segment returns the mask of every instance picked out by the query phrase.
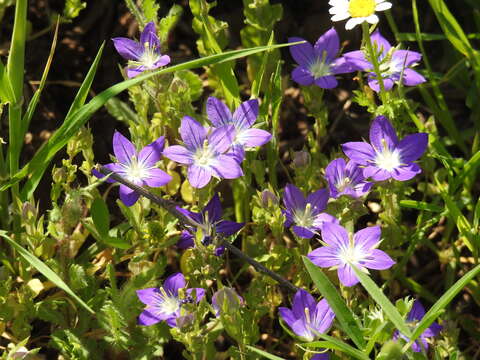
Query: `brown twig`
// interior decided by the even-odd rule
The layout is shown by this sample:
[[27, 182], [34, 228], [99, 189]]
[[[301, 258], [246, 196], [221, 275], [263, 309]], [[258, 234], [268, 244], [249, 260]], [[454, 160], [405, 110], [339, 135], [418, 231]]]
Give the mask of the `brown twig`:
[[[166, 200], [150, 192], [144, 188], [129, 181], [116, 173], [111, 171], [103, 166], [97, 165], [98, 171], [116, 181], [132, 189], [141, 195], [149, 199], [153, 202], [162, 207], [175, 217], [179, 219], [182, 224], [196, 227], [199, 225], [191, 219], [183, 215], [176, 207], [178, 206], [174, 201]], [[292, 292], [295, 292], [300, 289], [298, 288], [280, 275], [272, 271], [253, 259], [229, 242], [224, 239], [221, 240], [221, 245], [226, 247], [231, 253], [245, 261], [254, 267], [258, 271], [267, 275], [278, 282], [282, 286]]]

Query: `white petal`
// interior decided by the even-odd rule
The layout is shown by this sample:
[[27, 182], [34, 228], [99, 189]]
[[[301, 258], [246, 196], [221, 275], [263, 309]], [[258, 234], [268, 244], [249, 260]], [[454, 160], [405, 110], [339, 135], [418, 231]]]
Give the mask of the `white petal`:
[[355, 26], [360, 24], [367, 20], [367, 18], [363, 17], [355, 17], [357, 18], [352, 18], [348, 20], [345, 26], [346, 30], [350, 30], [354, 28]]
[[392, 3], [388, 2], [383, 2], [378, 4], [377, 4], [375, 8], [375, 11], [384, 11], [390, 9], [392, 7]]
[[369, 16], [366, 19], [367, 22], [371, 24], [375, 24], [379, 22], [379, 19], [377, 15], [373, 14]]
[[[349, 1], [347, 0], [330, 0], [328, 4], [331, 6], [344, 6], [342, 7], [348, 6]], [[381, 0], [383, 1], [385, 0]]]
[[350, 14], [347, 12], [343, 12], [345, 13], [334, 14], [336, 15], [332, 16], [331, 20], [335, 22], [335, 21], [339, 21], [344, 20], [350, 17]]

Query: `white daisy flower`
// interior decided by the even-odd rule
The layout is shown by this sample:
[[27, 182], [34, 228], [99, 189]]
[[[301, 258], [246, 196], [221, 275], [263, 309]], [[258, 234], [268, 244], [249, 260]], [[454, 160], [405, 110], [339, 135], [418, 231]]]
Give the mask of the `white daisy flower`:
[[379, 22], [378, 16], [374, 13], [377, 11], [384, 11], [389, 9], [392, 7], [392, 3], [384, 0], [330, 0], [329, 4], [331, 7], [329, 11], [332, 16], [331, 20], [335, 22], [350, 18], [345, 25], [346, 30], [351, 30], [357, 25], [366, 21], [371, 24], [375, 24]]

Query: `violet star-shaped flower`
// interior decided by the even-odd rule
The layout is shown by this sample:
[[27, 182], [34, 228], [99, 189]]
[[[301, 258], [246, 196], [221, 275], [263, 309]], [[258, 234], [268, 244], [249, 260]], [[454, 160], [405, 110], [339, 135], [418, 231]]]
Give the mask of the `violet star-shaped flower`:
[[[314, 46], [307, 42], [300, 44], [290, 46], [289, 50], [294, 60], [298, 63], [298, 67], [293, 70], [292, 75], [292, 79], [301, 85], [310, 85], [314, 84], [322, 88], [328, 89], [335, 88], [338, 84], [335, 75], [355, 71], [344, 57], [338, 57], [340, 49], [340, 44], [338, 35], [335, 29], [331, 28], [317, 40]], [[296, 37], [292, 37], [287, 40], [293, 42], [304, 41], [304, 39]]]
[[[190, 227], [190, 229], [183, 231], [177, 246], [184, 249], [194, 246], [194, 233], [199, 229], [201, 229], [203, 235], [202, 242], [207, 247], [214, 239], [217, 233], [223, 236], [231, 236], [241, 229], [245, 224], [221, 219], [223, 213], [219, 196], [216, 193], [213, 197], [201, 212], [197, 213], [178, 207], [176, 207], [177, 210], [197, 224], [196, 228]], [[215, 251], [215, 255], [219, 256], [223, 254], [224, 250], [224, 246], [218, 246]]]
[[267, 131], [260, 129], [252, 128], [258, 116], [259, 110], [258, 100], [253, 99], [243, 102], [235, 111], [233, 115], [227, 106], [221, 101], [214, 97], [209, 97], [207, 101], [206, 111], [209, 119], [216, 128], [228, 125], [234, 125], [236, 134], [232, 146], [232, 150], [234, 154], [240, 162], [243, 160], [243, 154], [244, 148], [252, 148], [261, 146], [270, 141], [272, 135]]
[[164, 150], [164, 156], [174, 161], [188, 166], [188, 172], [187, 176], [191, 185], [196, 188], [201, 188], [207, 185], [213, 176], [218, 178], [233, 179], [242, 176], [243, 172], [239, 164], [233, 157], [226, 154], [227, 150], [229, 150], [235, 138], [235, 129], [233, 125], [227, 125], [217, 128], [210, 132], [194, 119], [186, 115], [182, 120], [180, 128], [180, 134], [185, 146], [177, 145], [170, 146]]
[[374, 183], [366, 181], [363, 173], [363, 169], [356, 163], [350, 160], [347, 164], [343, 158], [339, 158], [330, 162], [325, 169], [325, 176], [329, 184], [330, 196], [333, 198], [337, 198], [343, 195], [347, 195], [358, 198], [368, 193]]
[[184, 303], [193, 302], [199, 303], [205, 294], [204, 288], [190, 288], [185, 290], [185, 298], [180, 298], [179, 294], [179, 290], [186, 287], [186, 282], [182, 273], [175, 273], [166, 279], [163, 286], [159, 288], [149, 288], [136, 291], [138, 297], [141, 302], [147, 305], [144, 311], [139, 315], [138, 322], [141, 325], [152, 325], [165, 320], [170, 327], [176, 327], [176, 319], [181, 316], [181, 308]]
[[378, 270], [384, 270], [390, 268], [395, 262], [383, 251], [376, 249], [380, 242], [381, 230], [379, 226], [368, 227], [358, 231], [351, 238], [345, 228], [337, 224], [329, 223], [325, 223], [321, 230], [322, 241], [328, 245], [315, 249], [306, 256], [315, 264], [320, 267], [334, 267], [338, 269], [338, 276], [341, 283], [345, 286], [352, 286], [358, 283], [359, 281], [353, 270], [352, 265], [364, 271], [368, 268]]
[[326, 299], [323, 299], [317, 303], [311, 294], [301, 288], [295, 293], [292, 306], [292, 309], [284, 307], [279, 307], [279, 312], [282, 318], [297, 336], [308, 342], [318, 339], [318, 334], [326, 332], [330, 327], [335, 317], [335, 314], [330, 307]]
[[[126, 138], [118, 132], [116, 130], [113, 137], [113, 148], [114, 154], [118, 162], [106, 164], [105, 167], [137, 185], [142, 186], [159, 187], [167, 184], [173, 178], [161, 169], [155, 167], [155, 165], [161, 158], [164, 145], [164, 137], [162, 136], [152, 143], [137, 152], [135, 146]], [[139, 199], [139, 194], [121, 183], [119, 191], [121, 201], [127, 206], [131, 206]], [[104, 175], [93, 169], [93, 174], [101, 179]], [[114, 179], [107, 179], [108, 182], [115, 183]]]
[[428, 134], [424, 133], [420, 133], [408, 135], [399, 141], [395, 131], [393, 127], [386, 117], [380, 115], [372, 123], [369, 136], [371, 144], [364, 142], [349, 142], [342, 145], [344, 153], [352, 160], [364, 166], [363, 175], [367, 178], [371, 177], [374, 181], [382, 181], [391, 178], [401, 181], [405, 181], [410, 179], [421, 172], [421, 169], [414, 161], [421, 157], [425, 151], [428, 144]]
[[140, 42], [135, 41], [127, 38], [121, 37], [113, 38], [114, 45], [117, 51], [121, 56], [129, 61], [129, 65], [127, 68], [127, 76], [130, 78], [134, 77], [147, 70], [152, 70], [170, 63], [170, 57], [167, 55], [162, 55], [160, 52], [160, 42], [156, 33], [154, 22], [149, 22], [145, 27], [140, 37]]
[[[412, 350], [415, 352], [421, 352], [422, 348], [427, 352], [429, 345], [427, 339], [436, 336], [442, 330], [442, 326], [435, 322], [433, 322], [419, 337], [412, 345]], [[419, 300], [415, 300], [409, 313], [406, 320], [408, 325], [416, 326], [419, 321], [425, 316], [425, 310], [423, 306]], [[404, 339], [407, 343], [411, 340], [400, 332], [396, 331], [394, 335], [394, 339], [396, 340], [400, 337]]]
[[[419, 63], [422, 57], [420, 53], [409, 50], [403, 50], [392, 48], [391, 44], [376, 30], [371, 37], [372, 43], [378, 54], [378, 60], [385, 90], [391, 90], [395, 83], [401, 82], [405, 86], [414, 86], [427, 81], [423, 76], [411, 68]], [[373, 72], [373, 65], [364, 51], [359, 50], [345, 53], [344, 56], [347, 60], [349, 64], [357, 70], [364, 71], [368, 71], [368, 83], [370, 88], [377, 92], [381, 90], [377, 79], [377, 75]]]
[[310, 194], [305, 198], [302, 192], [295, 186], [291, 184], [287, 184], [285, 188], [283, 201], [286, 208], [283, 212], [286, 217], [285, 227], [289, 227], [293, 225], [293, 232], [298, 236], [304, 238], [312, 238], [318, 230], [320, 230], [325, 222], [339, 222], [336, 218], [328, 214], [323, 212], [326, 208], [329, 194], [327, 189], [322, 189]]

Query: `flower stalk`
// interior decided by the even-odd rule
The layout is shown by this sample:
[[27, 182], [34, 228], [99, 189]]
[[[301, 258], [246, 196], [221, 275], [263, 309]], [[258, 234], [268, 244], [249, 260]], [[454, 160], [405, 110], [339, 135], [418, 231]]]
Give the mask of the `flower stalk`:
[[364, 44], [367, 48], [371, 63], [373, 64], [374, 71], [377, 76], [377, 78], [380, 88], [379, 94], [383, 105], [387, 102], [385, 88], [383, 80], [381, 73], [377, 55], [375, 52], [370, 35], [369, 26], [367, 22], [362, 23], [363, 40]]

